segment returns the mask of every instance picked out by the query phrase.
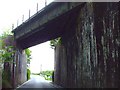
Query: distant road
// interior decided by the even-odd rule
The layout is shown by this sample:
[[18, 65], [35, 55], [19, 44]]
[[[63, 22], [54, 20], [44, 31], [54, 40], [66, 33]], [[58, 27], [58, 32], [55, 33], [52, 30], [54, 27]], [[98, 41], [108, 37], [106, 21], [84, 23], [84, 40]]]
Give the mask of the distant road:
[[47, 81], [42, 77], [38, 75], [31, 75], [31, 79], [26, 82], [17, 88], [16, 90], [22, 90], [24, 88], [28, 89], [26, 88], [32, 88], [32, 90], [35, 88], [62, 88], [62, 87], [55, 85], [48, 81]]

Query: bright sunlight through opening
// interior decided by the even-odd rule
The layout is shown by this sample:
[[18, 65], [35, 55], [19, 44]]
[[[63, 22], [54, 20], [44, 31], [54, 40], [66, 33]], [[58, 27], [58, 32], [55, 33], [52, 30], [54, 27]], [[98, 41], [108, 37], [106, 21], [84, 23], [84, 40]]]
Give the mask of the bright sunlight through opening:
[[53, 50], [50, 46], [50, 41], [48, 41], [46, 42], [35, 46], [28, 48], [32, 51], [31, 55], [32, 53], [32, 58], [30, 63], [30, 67], [31, 73], [40, 73], [40, 71], [53, 70], [54, 70], [54, 48]]

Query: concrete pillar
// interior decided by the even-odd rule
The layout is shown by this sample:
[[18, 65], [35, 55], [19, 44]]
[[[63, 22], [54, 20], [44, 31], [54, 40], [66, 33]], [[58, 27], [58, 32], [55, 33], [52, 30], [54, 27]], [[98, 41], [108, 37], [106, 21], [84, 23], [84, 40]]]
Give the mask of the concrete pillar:
[[15, 60], [16, 58], [15, 63], [16, 61], [15, 70], [15, 78], [16, 86], [20, 85], [26, 81], [27, 81], [27, 61], [26, 56], [24, 50], [22, 50], [18, 49], [16, 53], [16, 56]]
[[21, 56], [21, 62], [20, 60], [21, 64], [21, 68], [20, 66], [21, 70], [21, 79], [20, 79], [22, 84], [23, 83], [27, 80], [27, 60], [26, 55], [24, 50], [23, 49]]
[[59, 60], [60, 55], [59, 52], [60, 54], [59, 50], [60, 50], [58, 47], [58, 45], [55, 49], [55, 58], [54, 65], [55, 63], [54, 72], [54, 83], [59, 84], [60, 84], [60, 58]]
[[[77, 12], [78, 16], [74, 16], [74, 12], [70, 17], [70, 19], [64, 28], [64, 32], [61, 37], [62, 42], [61, 46], [57, 47], [56, 50], [58, 52], [54, 53], [56, 54], [55, 60], [56, 64], [56, 79], [58, 84], [65, 87], [72, 88], [76, 87], [81, 88], [116, 88], [120, 87], [119, 82], [120, 84], [120, 61], [119, 57], [120, 43], [119, 39], [120, 35], [119, 27], [120, 29], [119, 22], [119, 17], [118, 8], [119, 4], [117, 3], [112, 3], [106, 2], [108, 3], [87, 3]], [[63, 78], [66, 77], [66, 78], [64, 82]], [[64, 68], [64, 64], [66, 64], [66, 65]], [[65, 81], [66, 85], [64, 86]], [[64, 47], [64, 49], [62, 48], [60, 47]], [[77, 19], [74, 18], [77, 17]], [[65, 71], [64, 70], [66, 67]]]
[[60, 45], [57, 45], [55, 49], [55, 67], [54, 71], [55, 69], [54, 75], [54, 79], [55, 77], [54, 82], [54, 83], [58, 84], [63, 87], [64, 87], [68, 84], [66, 83], [67, 79], [67, 66], [66, 55], [64, 46]]

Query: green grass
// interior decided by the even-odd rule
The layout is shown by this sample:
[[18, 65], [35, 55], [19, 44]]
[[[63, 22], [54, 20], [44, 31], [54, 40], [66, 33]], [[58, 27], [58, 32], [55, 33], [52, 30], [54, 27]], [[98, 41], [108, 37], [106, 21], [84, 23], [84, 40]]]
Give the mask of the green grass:
[[52, 81], [52, 76], [53, 70], [49, 71], [42, 71], [40, 72], [40, 76], [44, 77], [46, 81], [47, 80]]

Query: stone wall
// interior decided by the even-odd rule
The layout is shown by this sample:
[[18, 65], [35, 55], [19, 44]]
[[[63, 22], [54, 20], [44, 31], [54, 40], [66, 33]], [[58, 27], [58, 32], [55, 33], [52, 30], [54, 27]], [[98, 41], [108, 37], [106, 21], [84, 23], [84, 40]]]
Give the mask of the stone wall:
[[24, 51], [25, 50], [22, 50], [18, 49], [15, 55], [15, 63], [16, 61], [15, 70], [15, 76], [14, 74], [15, 78], [15, 87], [22, 84], [26, 81], [27, 81], [27, 62], [26, 55]]
[[[86, 3], [84, 7], [83, 7], [77, 12], [75, 13], [78, 13], [77, 20], [76, 18], [75, 23], [69, 21], [68, 23], [70, 23], [69, 26], [65, 26], [64, 31], [61, 37], [62, 44], [61, 45], [56, 47], [55, 52], [56, 52], [55, 57], [55, 68], [55, 83], [56, 83], [64, 87], [69, 87], [69, 88], [73, 87], [88, 88], [93, 88], [119, 87], [120, 79], [120, 58], [119, 60], [120, 52], [120, 37], [119, 18], [118, 3]], [[75, 18], [71, 16], [71, 19]]]
[[[25, 55], [24, 50], [17, 49], [16, 46], [14, 39], [15, 38], [11, 35], [6, 36], [8, 37], [3, 38], [3, 43], [1, 44], [3, 44], [1, 49], [2, 51], [2, 48], [5, 53], [3, 61], [5, 58], [5, 61], [2, 68], [4, 73], [2, 74], [4, 75], [3, 78], [3, 88], [15, 88], [20, 84], [24, 83], [27, 79], [27, 64], [26, 53]], [[1, 76], [1, 71], [0, 74]], [[0, 84], [1, 86], [1, 81]], [[12, 51], [12, 55], [11, 53]], [[1, 66], [0, 68], [1, 70]]]
[[27, 57], [25, 53], [25, 51], [22, 52], [21, 64], [21, 68], [20, 66], [21, 72], [21, 80], [20, 78], [21, 82], [22, 83], [23, 83], [27, 81]]
[[64, 87], [66, 86], [67, 82], [66, 77], [67, 79], [67, 67], [66, 54], [64, 50], [64, 46], [60, 45], [62, 46], [57, 46], [55, 49], [55, 67], [54, 72], [55, 70], [54, 74], [55, 82], [54, 80], [55, 83]]

